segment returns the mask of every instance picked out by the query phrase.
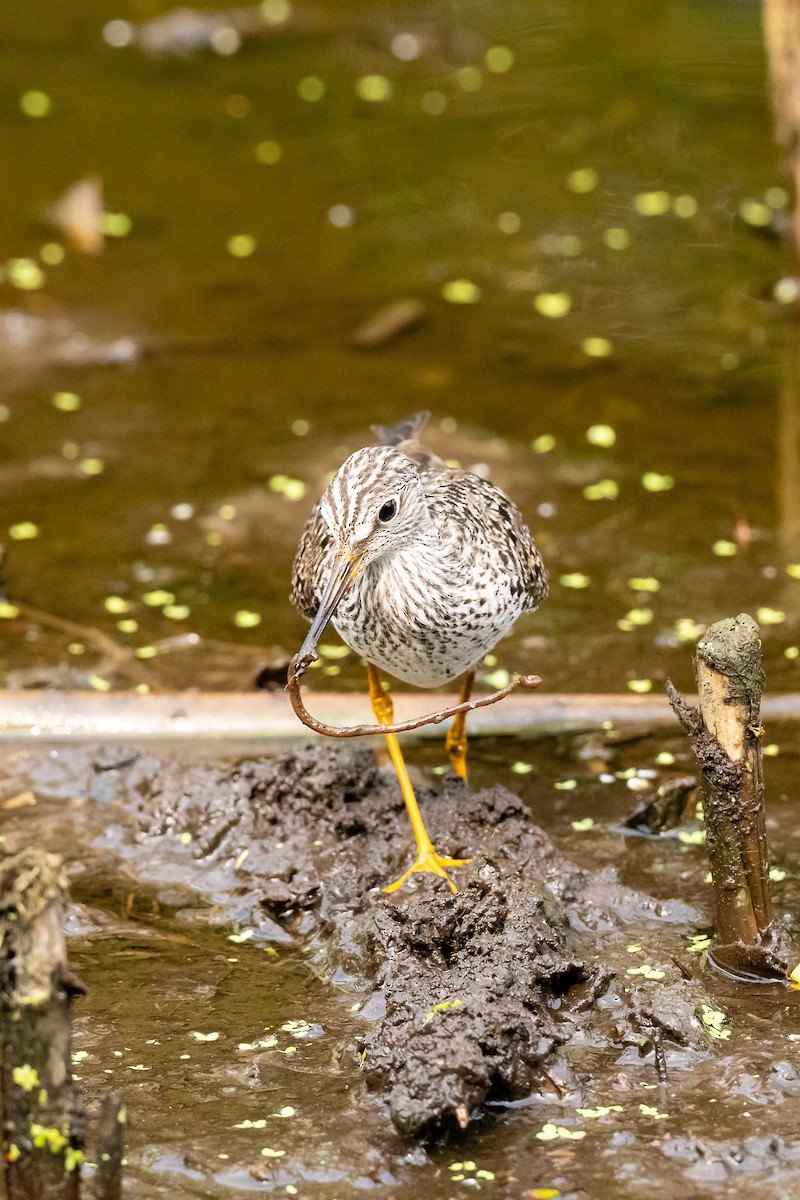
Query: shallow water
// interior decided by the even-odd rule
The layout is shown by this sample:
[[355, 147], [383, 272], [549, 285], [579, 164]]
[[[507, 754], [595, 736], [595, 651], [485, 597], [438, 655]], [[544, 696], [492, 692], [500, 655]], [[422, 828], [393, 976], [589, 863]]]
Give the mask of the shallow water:
[[[46, 348], [6, 355], [0, 399], [11, 412], [0, 428], [3, 530], [31, 521], [39, 537], [7, 541], [10, 597], [144, 651], [137, 676], [99, 652], [90, 635], [28, 620], [3, 621], [0, 661], [12, 684], [55, 681], [128, 687], [144, 678], [156, 685], [249, 686], [261, 662], [278, 662], [297, 647], [304, 625], [287, 603], [289, 566], [302, 524], [329, 471], [368, 438], [367, 427], [424, 406], [433, 410], [432, 445], [466, 464], [483, 463], [523, 506], [555, 580], [551, 599], [500, 651], [500, 666], [538, 670], [552, 689], [612, 690], [655, 686], [668, 671], [686, 685], [694, 623], [761, 607], [771, 687], [794, 688], [797, 581], [784, 572], [800, 556], [796, 437], [787, 432], [798, 401], [780, 382], [788, 317], [771, 290], [787, 269], [779, 246], [737, 215], [747, 199], [780, 204], [781, 173], [766, 98], [757, 4], [540, 3], [409, 5], [402, 8], [355, 3], [296, 8], [301, 25], [245, 42], [239, 53], [150, 60], [134, 47], [114, 48], [102, 40], [109, 7], [91, 0], [74, 12], [48, 0], [4, 14], [0, 58], [6, 97], [0, 135], [8, 182], [0, 201], [0, 258], [36, 257], [42, 245], [60, 238], [41, 215], [68, 184], [91, 171], [103, 174], [107, 209], [129, 213], [133, 228], [96, 259], [71, 250], [34, 291], [0, 284], [0, 307], [69, 321], [101, 343], [130, 337], [143, 353], [126, 367], [53, 364]], [[402, 339], [370, 353], [353, 347], [352, 333], [377, 310], [408, 295], [425, 302], [428, 320]], [[32, 119], [18, 108], [20, 95], [41, 88], [52, 100], [49, 115]], [[361, 686], [358, 665], [336, 660], [326, 667], [334, 685]], [[388, 79], [390, 98], [370, 103], [355, 94], [360, 79]], [[539, 315], [534, 298], [567, 295], [572, 309], [560, 319]], [[454, 279], [474, 284], [476, 303], [448, 303], [441, 288]], [[487, 69], [485, 54], [497, 45], [510, 48], [514, 63], [502, 74]], [[404, 62], [390, 48], [399, 33], [412, 34], [420, 56]], [[599, 423], [615, 429], [612, 448], [587, 443], [586, 430]], [[586, 499], [583, 489], [608, 479], [619, 486], [617, 499]], [[301, 100], [297, 84], [311, 75], [325, 82], [323, 99]], [[268, 488], [277, 474], [303, 483], [300, 500]], [[142, 22], [163, 10], [141, 0], [117, 16]], [[241, 233], [256, 239], [251, 257], [231, 256], [226, 243]], [[651, 493], [641, 483], [647, 472], [674, 478], [672, 489]], [[255, 153], [264, 140], [280, 144], [280, 161], [263, 165]], [[80, 395], [77, 412], [52, 406], [58, 390]], [[611, 356], [591, 357], [586, 338], [608, 340]], [[158, 589], [174, 596], [171, 607], [141, 601]], [[108, 595], [131, 602], [125, 615], [104, 609]], [[545, 434], [555, 440], [546, 454], [531, 448]], [[562, 584], [577, 574], [590, 580], [583, 590]], [[629, 580], [657, 579], [657, 593]]]

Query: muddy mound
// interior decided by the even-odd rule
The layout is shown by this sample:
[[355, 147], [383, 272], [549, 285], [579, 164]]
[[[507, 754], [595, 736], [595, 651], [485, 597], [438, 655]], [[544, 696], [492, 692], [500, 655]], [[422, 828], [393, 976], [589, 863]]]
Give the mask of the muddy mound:
[[272, 759], [190, 766], [109, 750], [93, 757], [87, 789], [114, 795], [134, 817], [137, 862], [151, 879], [163, 846], [183, 842], [195, 859], [194, 885], [218, 907], [218, 919], [237, 919], [248, 937], [286, 942], [314, 936], [324, 944], [324, 970], [356, 977], [369, 994], [361, 1007], [370, 1024], [356, 1052], [368, 1086], [386, 1100], [395, 1128], [405, 1136], [428, 1137], [467, 1125], [483, 1103], [531, 1097], [576, 1103], [594, 1092], [575, 1049], [589, 1046], [606, 1054], [609, 1069], [622, 1051], [651, 1066], [653, 1081], [714, 1052], [699, 1017], [705, 989], [689, 969], [656, 972], [659, 988], [622, 970], [631, 922], [662, 926], [698, 920], [696, 912], [681, 903], [663, 903], [620, 884], [613, 869], [590, 873], [563, 858], [517, 798], [500, 786], [474, 793], [459, 780], [446, 779], [441, 794], [419, 789], [420, 808], [440, 851], [473, 861], [457, 872], [460, 893], [453, 897], [443, 880], [422, 875], [390, 897], [379, 889], [409, 865], [413, 844], [397, 782], [379, 769], [371, 752], [313, 747]]

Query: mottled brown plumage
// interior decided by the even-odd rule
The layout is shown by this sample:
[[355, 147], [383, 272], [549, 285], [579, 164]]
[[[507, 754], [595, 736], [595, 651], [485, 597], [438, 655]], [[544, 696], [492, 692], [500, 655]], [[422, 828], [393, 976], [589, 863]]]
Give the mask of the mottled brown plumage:
[[[330, 616], [344, 641], [356, 652], [398, 678], [421, 687], [438, 687], [472, 668], [507, 634], [521, 614], [535, 609], [547, 592], [547, 577], [542, 561], [519, 511], [502, 490], [468, 470], [451, 469], [417, 442], [429, 414], [419, 412], [392, 429], [374, 428], [382, 444], [355, 452], [341, 467], [316, 506], [303, 533], [294, 566], [292, 602], [306, 618], [313, 621], [336, 564], [344, 556], [359, 560], [359, 569]], [[395, 511], [387, 521], [384, 517], [393, 504]]]

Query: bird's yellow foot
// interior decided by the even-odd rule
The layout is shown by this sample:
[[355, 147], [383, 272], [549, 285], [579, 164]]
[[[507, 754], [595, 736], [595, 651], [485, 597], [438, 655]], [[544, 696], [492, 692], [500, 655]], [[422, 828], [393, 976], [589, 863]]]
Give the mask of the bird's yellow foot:
[[431, 845], [420, 852], [415, 863], [398, 879], [381, 890], [387, 893], [392, 893], [396, 891], [415, 873], [431, 873], [445, 879], [453, 893], [457, 894], [458, 890], [445, 868], [459, 867], [470, 863], [472, 859], [457, 859], [440, 856], [434, 847]]

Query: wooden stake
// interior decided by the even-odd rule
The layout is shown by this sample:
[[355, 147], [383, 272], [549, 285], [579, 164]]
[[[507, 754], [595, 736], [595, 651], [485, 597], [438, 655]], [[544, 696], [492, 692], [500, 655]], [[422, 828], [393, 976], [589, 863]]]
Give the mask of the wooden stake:
[[699, 711], [687, 705], [668, 680], [667, 691], [673, 708], [690, 738], [702, 776], [710, 867], [714, 889], [716, 942], [710, 955], [720, 968], [737, 977], [761, 981], [785, 979], [788, 966], [788, 946], [783, 932], [773, 923], [764, 814], [760, 711], [762, 685], [759, 628], [753, 619], [745, 614], [713, 624], [698, 644], [694, 663], [699, 695]]

